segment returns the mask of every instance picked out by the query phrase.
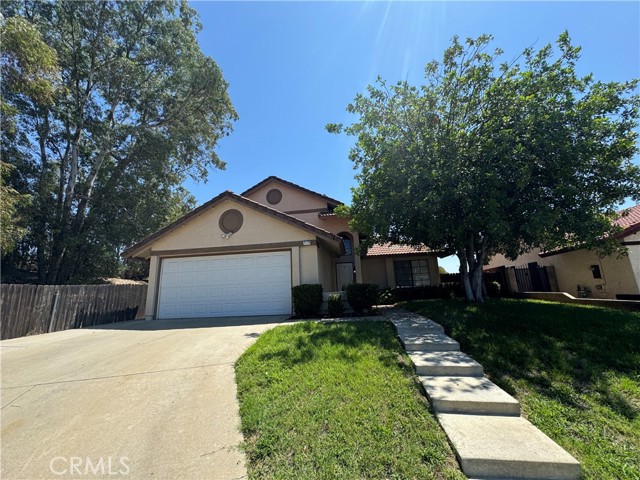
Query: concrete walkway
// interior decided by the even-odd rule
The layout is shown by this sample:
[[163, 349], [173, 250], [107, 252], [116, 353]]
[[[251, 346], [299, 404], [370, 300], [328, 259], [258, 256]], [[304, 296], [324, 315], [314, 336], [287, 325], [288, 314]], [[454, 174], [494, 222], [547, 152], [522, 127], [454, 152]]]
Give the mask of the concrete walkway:
[[473, 479], [520, 479], [577, 480], [580, 476], [579, 462], [520, 415], [520, 407], [518, 401], [484, 377], [482, 365], [460, 351], [458, 343], [446, 335], [442, 326], [419, 315], [398, 309], [389, 309], [382, 312], [395, 326], [399, 337], [412, 360], [429, 399], [441, 425], [451, 441], [464, 473]]
[[93, 328], [66, 331], [2, 341], [0, 347], [2, 390], [0, 479], [94, 478], [159, 479], [237, 479], [246, 477], [244, 456], [237, 446], [242, 440], [236, 394], [234, 363], [244, 350], [264, 331], [284, 321], [286, 316], [182, 320], [161, 320], [125, 322]]

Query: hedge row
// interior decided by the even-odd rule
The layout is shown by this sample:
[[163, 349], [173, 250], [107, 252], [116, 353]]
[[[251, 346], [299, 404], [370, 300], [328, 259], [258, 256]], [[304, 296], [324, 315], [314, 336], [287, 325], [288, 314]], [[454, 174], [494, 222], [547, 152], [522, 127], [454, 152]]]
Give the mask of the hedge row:
[[[301, 318], [310, 318], [318, 316], [322, 303], [322, 286], [318, 284], [305, 284], [292, 287], [292, 298], [295, 315]], [[348, 303], [357, 315], [361, 315], [365, 312], [371, 312], [372, 308], [378, 301], [378, 286], [374, 284], [351, 284], [346, 286], [346, 295]], [[343, 312], [342, 301], [340, 295], [331, 295], [328, 300], [329, 312], [331, 316], [340, 316]]]
[[[451, 282], [438, 285], [412, 287], [390, 288], [380, 291], [378, 303], [382, 305], [389, 304], [394, 304], [398, 302], [405, 301], [436, 299], [445, 299], [458, 297], [464, 298], [464, 291], [460, 282]], [[501, 285], [497, 282], [490, 282], [485, 285], [489, 297], [499, 297], [501, 292]]]

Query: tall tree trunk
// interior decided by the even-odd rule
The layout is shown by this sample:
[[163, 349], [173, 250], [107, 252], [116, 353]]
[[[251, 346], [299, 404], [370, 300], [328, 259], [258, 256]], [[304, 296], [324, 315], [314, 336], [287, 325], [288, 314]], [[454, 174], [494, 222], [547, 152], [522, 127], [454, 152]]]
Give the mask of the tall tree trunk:
[[457, 255], [459, 260], [460, 266], [459, 273], [460, 271], [460, 279], [466, 299], [469, 301], [474, 301], [473, 291], [470, 280], [467, 261], [466, 255], [464, 251], [460, 251]]
[[109, 132], [106, 136], [94, 158], [88, 175], [82, 186], [78, 186], [79, 191], [78, 195], [79, 199], [74, 219], [70, 219], [70, 226], [67, 234], [71, 241], [67, 246], [65, 257], [60, 259], [58, 267], [59, 282], [67, 282], [76, 272], [78, 263], [77, 259], [81, 252], [83, 244], [77, 240], [82, 239], [85, 231], [85, 224], [89, 213], [96, 180], [105, 161], [113, 147], [112, 142], [113, 131], [115, 127], [114, 115], [120, 100], [116, 100], [112, 103], [106, 119], [108, 123]]
[[46, 185], [50, 167], [47, 153], [46, 144], [50, 133], [49, 114], [48, 109], [37, 109], [38, 121], [36, 128], [41, 166], [35, 190], [36, 194], [36, 211], [32, 227], [36, 245], [36, 254], [39, 283], [46, 283], [48, 279], [48, 260], [50, 251], [47, 247], [49, 234], [48, 233], [52, 219], [48, 218], [47, 212], [48, 200], [48, 190]]
[[488, 249], [489, 240], [486, 236], [482, 237], [478, 245], [474, 235], [470, 234], [464, 247], [458, 249], [457, 255], [460, 262], [460, 271], [461, 283], [465, 293], [465, 297], [468, 301], [479, 302], [484, 302], [483, 274], [482, 270]]
[[100, 5], [100, 11], [96, 32], [89, 45], [89, 67], [87, 72], [86, 83], [82, 87], [82, 76], [79, 72], [78, 63], [74, 64], [72, 70], [75, 77], [75, 85], [76, 103], [74, 119], [66, 119], [72, 123], [74, 128], [70, 143], [70, 156], [64, 160], [70, 160], [68, 167], [69, 171], [66, 182], [60, 215], [60, 227], [57, 233], [53, 238], [48, 276], [51, 283], [61, 284], [67, 282], [73, 273], [67, 266], [74, 262], [74, 258], [68, 258], [78, 254], [77, 248], [78, 238], [74, 231], [75, 218], [79, 213], [79, 208], [74, 209], [74, 201], [78, 199], [80, 185], [78, 182], [81, 178], [80, 151], [81, 143], [84, 135], [86, 107], [96, 83], [95, 78], [98, 69], [96, 60], [99, 45], [103, 36], [108, 2], [103, 0]]

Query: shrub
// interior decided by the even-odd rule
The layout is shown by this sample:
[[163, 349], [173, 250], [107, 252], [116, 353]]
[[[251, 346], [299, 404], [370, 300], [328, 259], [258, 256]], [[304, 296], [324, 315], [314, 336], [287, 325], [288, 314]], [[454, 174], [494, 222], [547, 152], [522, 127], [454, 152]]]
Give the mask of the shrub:
[[488, 297], [497, 298], [501, 296], [501, 287], [500, 283], [496, 281], [493, 281], [488, 283], [486, 287]]
[[344, 310], [344, 306], [342, 300], [342, 296], [339, 294], [333, 294], [328, 297], [328, 310], [329, 316], [334, 318], [339, 317], [343, 314]]
[[457, 297], [464, 297], [464, 293], [461, 284], [457, 282], [451, 282], [438, 285], [432, 285], [413, 287], [401, 287], [391, 288], [383, 290], [379, 293], [378, 304], [382, 305], [387, 304], [393, 304], [402, 301], [427, 300], [430, 299], [445, 299]]
[[394, 294], [399, 300], [408, 301], [430, 299], [438, 299], [443, 298], [446, 294], [445, 290], [439, 285], [428, 285], [430, 286], [408, 287], [394, 289]]
[[378, 299], [378, 286], [375, 284], [366, 284], [350, 284], [346, 286], [346, 294], [348, 303], [353, 309], [356, 314], [362, 314], [365, 310], [370, 312], [372, 308], [376, 303]]
[[389, 305], [394, 304], [398, 302], [398, 298], [395, 293], [394, 289], [388, 288], [379, 292], [377, 304], [380, 305]]
[[454, 297], [465, 298], [464, 288], [460, 282], [451, 282], [447, 283], [440, 284], [444, 291], [443, 298], [456, 298]]
[[322, 286], [319, 284], [303, 284], [298, 286], [292, 287], [292, 296], [294, 311], [296, 315], [302, 318], [309, 318], [318, 315], [322, 302]]

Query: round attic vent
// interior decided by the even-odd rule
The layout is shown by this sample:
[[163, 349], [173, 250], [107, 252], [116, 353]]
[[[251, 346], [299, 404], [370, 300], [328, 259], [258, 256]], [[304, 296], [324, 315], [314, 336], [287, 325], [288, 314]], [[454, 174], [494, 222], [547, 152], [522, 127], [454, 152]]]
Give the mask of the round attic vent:
[[243, 222], [243, 216], [240, 211], [233, 209], [224, 212], [221, 216], [219, 222], [220, 229], [225, 233], [230, 234], [235, 233], [241, 229]]
[[278, 189], [274, 188], [274, 189], [269, 190], [266, 196], [267, 202], [272, 205], [275, 205], [279, 203], [282, 199], [282, 192]]

